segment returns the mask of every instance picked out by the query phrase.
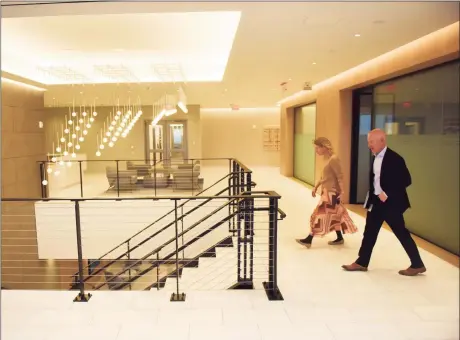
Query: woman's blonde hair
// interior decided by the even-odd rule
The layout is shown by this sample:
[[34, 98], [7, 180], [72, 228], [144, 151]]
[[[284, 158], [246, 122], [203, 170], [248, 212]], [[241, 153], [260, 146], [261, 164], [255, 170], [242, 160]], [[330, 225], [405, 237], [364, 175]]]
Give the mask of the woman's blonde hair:
[[332, 144], [329, 139], [328, 139], [325, 137], [317, 137], [313, 142], [313, 144], [317, 146], [326, 148], [332, 155], [334, 152]]

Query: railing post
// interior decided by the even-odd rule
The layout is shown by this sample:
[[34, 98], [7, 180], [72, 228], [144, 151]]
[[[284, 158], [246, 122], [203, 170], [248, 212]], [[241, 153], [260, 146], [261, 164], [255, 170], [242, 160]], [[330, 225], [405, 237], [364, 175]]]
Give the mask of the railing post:
[[[181, 237], [181, 246], [185, 245], [184, 244], [184, 237], [183, 233], [184, 227], [184, 218], [183, 205], [181, 205]], [[182, 259], [186, 258], [185, 257], [185, 249], [183, 249], [182, 252]]]
[[244, 201], [239, 201], [238, 204], [237, 225], [237, 282], [239, 283], [243, 281], [241, 273], [241, 234], [241, 218], [242, 214], [241, 213], [244, 209]]
[[192, 196], [194, 195], [194, 188], [195, 184], [194, 179], [194, 161], [195, 160], [191, 159], [192, 171]]
[[[255, 289], [252, 280], [252, 274], [250, 274], [250, 278], [248, 280], [248, 256], [247, 252], [248, 236], [247, 237], [248, 221], [249, 223], [248, 217], [249, 215], [248, 210], [251, 205], [249, 197], [241, 200], [237, 203], [238, 210], [237, 219], [237, 225], [236, 229], [237, 235], [237, 283], [231, 289]], [[249, 272], [252, 273], [252, 267], [250, 262]], [[244, 220], [244, 231], [242, 228], [242, 220]]]
[[233, 161], [230, 157], [229, 160], [229, 174], [233, 173], [232, 172], [232, 165]]
[[80, 211], [79, 202], [77, 199], [75, 202], [75, 212], [76, 228], [77, 244], [78, 260], [79, 274], [78, 272], [79, 278], [79, 286], [80, 292], [74, 300], [74, 302], [88, 302], [91, 297], [91, 293], [85, 294], [84, 289], [83, 266], [82, 244], [81, 235]]
[[156, 255], [157, 267], [156, 273], [157, 275], [157, 283], [156, 287], [157, 285], [157, 290], [160, 290], [160, 284], [159, 280], [160, 274], [160, 269], [159, 265], [160, 267], [159, 252], [161, 251], [158, 251]]
[[154, 163], [154, 182], [155, 198], [157, 195], [157, 182], [156, 167], [156, 160]]
[[80, 189], [82, 199], [84, 197], [83, 192], [83, 183], [82, 166], [82, 162], [80, 159], [79, 164], [79, 171], [80, 185]]
[[283, 298], [277, 284], [277, 232], [278, 210], [278, 197], [269, 197], [269, 241], [268, 239], [269, 246], [269, 269], [268, 282], [264, 282], [263, 285], [269, 300], [283, 300]]
[[176, 293], [172, 293], [172, 295], [170, 301], [175, 302], [181, 302], [185, 301], [186, 296], [185, 293], [180, 294], [179, 291], [179, 265], [178, 256], [179, 258], [178, 250], [178, 246], [179, 242], [178, 237], [178, 222], [177, 199], [174, 200], [175, 212], [174, 210], [175, 216], [175, 244], [176, 248], [175, 252], [176, 256], [176, 281], [177, 279], [176, 286]]
[[244, 169], [240, 168], [240, 174], [239, 172], [240, 181], [239, 194], [242, 194], [244, 192], [245, 188], [245, 175], [244, 177], [245, 172]]
[[[131, 270], [130, 266], [131, 264], [130, 247], [130, 240], [128, 240], [127, 243], [127, 254], [129, 270], [128, 269], [129, 280], [131, 281]], [[129, 286], [129, 290], [133, 289], [132, 288], [132, 286], [130, 282]]]
[[39, 162], [40, 180], [41, 192], [42, 198], [46, 198], [46, 185], [43, 184], [43, 183], [46, 179], [46, 175], [45, 164], [46, 163], [42, 162], [40, 164]]
[[[237, 191], [235, 185], [236, 185], [235, 176], [237, 176], [236, 171], [236, 163], [235, 161], [231, 159], [230, 162], [229, 183], [229, 196], [235, 196]], [[235, 226], [235, 221], [238, 217], [237, 216], [233, 216], [229, 221], [229, 232], [233, 232], [233, 236], [235, 236], [236, 231]], [[237, 211], [238, 207], [239, 209], [238, 202], [232, 199], [232, 201], [230, 205], [229, 206], [229, 214], [233, 213], [233, 214]]]
[[250, 192], [252, 189], [252, 175], [249, 171], [246, 175], [246, 182], [247, 180], [246, 187], [246, 191]]
[[253, 285], [254, 261], [254, 234], [255, 236], [254, 227], [254, 198], [249, 198], [248, 201], [248, 210], [247, 214], [249, 215], [248, 218], [248, 228], [246, 236], [246, 240], [249, 244], [249, 280]]
[[117, 197], [120, 197], [120, 193], [119, 178], [119, 162], [120, 161], [116, 160], [116, 170], [117, 186]]
[[[232, 188], [232, 174], [231, 161], [229, 158], [229, 164], [228, 181], [228, 185], [227, 196], [229, 196], [228, 203], [229, 201], [228, 208], [228, 215], [230, 216], [234, 210], [234, 205], [230, 196], [232, 196], [233, 191]], [[232, 230], [232, 222], [233, 218], [232, 218], [228, 220], [228, 231], [231, 232]]]
[[236, 188], [235, 186], [236, 191], [236, 195], [239, 195], [240, 193], [240, 185], [241, 179], [240, 172], [240, 168], [239, 164], [236, 164], [235, 174], [236, 178], [236, 184], [235, 182]]

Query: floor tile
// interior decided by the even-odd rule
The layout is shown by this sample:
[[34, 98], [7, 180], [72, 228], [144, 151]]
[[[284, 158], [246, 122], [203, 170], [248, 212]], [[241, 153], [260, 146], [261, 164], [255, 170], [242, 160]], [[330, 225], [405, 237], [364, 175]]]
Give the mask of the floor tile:
[[399, 340], [405, 340], [405, 335], [400, 330], [395, 328], [391, 323], [387, 322], [343, 322], [337, 319], [337, 323], [331, 320], [326, 323], [333, 334], [335, 340], [349, 340], [353, 339], [360, 340], [367, 340], [371, 339], [376, 340], [386, 340], [390, 339]]
[[248, 324], [244, 325], [235, 324], [233, 325], [217, 326], [211, 325], [205, 328], [198, 325], [194, 325], [190, 326], [190, 340], [213, 340], [217, 339], [222, 340], [262, 340], [259, 330], [258, 326], [253, 324], [248, 326]]
[[9, 340], [47, 340], [47, 336], [49, 329], [43, 327], [31, 328], [21, 328], [17, 327], [13, 329], [6, 330], [2, 324], [1, 335], [0, 339]]
[[458, 340], [460, 332], [458, 322], [418, 322], [414, 323], [398, 323], [397, 327], [403, 335], [404, 334], [407, 339], [412, 340]]
[[435, 306], [429, 306], [415, 307], [414, 312], [424, 321], [457, 321], [458, 323], [459, 317], [459, 306], [455, 307]]
[[325, 323], [317, 322], [306, 322], [302, 325], [276, 325], [276, 324], [261, 326], [260, 329], [262, 336], [262, 340], [296, 339], [329, 340], [334, 340], [332, 332], [328, 328]]

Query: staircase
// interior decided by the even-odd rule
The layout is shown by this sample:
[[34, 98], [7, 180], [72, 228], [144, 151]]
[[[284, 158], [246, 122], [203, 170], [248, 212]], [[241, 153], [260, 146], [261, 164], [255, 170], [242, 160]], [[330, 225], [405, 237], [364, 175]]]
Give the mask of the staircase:
[[181, 289], [192, 290], [224, 290], [229, 288], [236, 283], [236, 272], [237, 250], [235, 246], [235, 237], [228, 237], [223, 240], [187, 263], [180, 265], [178, 276], [175, 268], [171, 273], [162, 277], [159, 283], [155, 283], [145, 290], [159, 289], [163, 289], [169, 292], [175, 292], [177, 289], [177, 276], [179, 277], [179, 281]]
[[[275, 231], [279, 213], [284, 214], [276, 207], [279, 197], [276, 193], [266, 192], [242, 191], [248, 187], [243, 175], [231, 173], [218, 182], [228, 178], [229, 186], [219, 192], [215, 197], [191, 198], [180, 204], [178, 199], [173, 199], [175, 208], [98, 259], [99, 264], [92, 273], [83, 278], [84, 288], [96, 290], [102, 289], [117, 290], [164, 290], [178, 296], [179, 292], [195, 290], [258, 289], [265, 289], [270, 299], [282, 299], [276, 284], [276, 237]], [[258, 212], [262, 213], [266, 221], [265, 229], [255, 229], [255, 217]], [[110, 253], [127, 246], [128, 250], [115, 258]], [[77, 272], [73, 289], [82, 289], [81, 283], [77, 282]], [[133, 259], [132, 254], [139, 254], [140, 248], [145, 255]], [[142, 240], [138, 235], [148, 230], [148, 236]], [[234, 196], [219, 196], [230, 191]], [[148, 247], [149, 241], [156, 240], [152, 247]], [[260, 271], [254, 270], [258, 266], [262, 267]], [[258, 258], [257, 252], [264, 254]], [[132, 241], [136, 236], [139, 241]]]
[[[232, 241], [232, 234], [229, 230], [231, 221], [235, 219], [237, 215], [235, 211], [236, 199], [219, 199], [219, 195], [231, 193], [238, 196], [248, 186], [245, 171], [240, 171], [237, 165], [237, 173], [230, 173], [195, 196], [199, 196], [213, 188], [220, 183], [229, 183], [226, 187], [208, 199], [202, 200], [189, 199], [184, 202], [122, 243], [97, 259], [99, 263], [90, 274], [86, 275], [83, 280], [87, 289], [97, 289], [123, 290], [161, 288], [165, 286], [167, 279], [176, 274], [178, 268], [181, 277], [183, 270], [195, 267], [206, 258], [217, 257], [217, 249], [228, 248]], [[180, 224], [179, 250], [176, 252], [174, 230]], [[78, 273], [75, 273], [71, 289], [79, 288]], [[204, 252], [200, 253], [198, 249], [205, 249], [208, 244], [215, 244]], [[233, 262], [233, 282], [236, 276], [235, 262]], [[119, 252], [127, 247], [129, 251]], [[250, 181], [252, 188], [256, 184]], [[201, 270], [207, 267], [202, 264]], [[146, 255], [141, 256], [140, 251]], [[176, 253], [178, 260], [176, 265]]]

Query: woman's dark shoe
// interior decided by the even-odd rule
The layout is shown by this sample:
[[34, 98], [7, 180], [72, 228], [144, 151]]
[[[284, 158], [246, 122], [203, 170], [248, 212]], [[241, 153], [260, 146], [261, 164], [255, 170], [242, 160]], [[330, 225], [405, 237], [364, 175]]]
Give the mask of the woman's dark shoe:
[[329, 241], [328, 244], [331, 245], [343, 245], [344, 243], [344, 239], [337, 239], [333, 241]]
[[296, 239], [296, 242], [308, 248], [310, 248], [312, 243], [313, 237], [314, 236], [310, 235], [307, 238], [303, 239]]

